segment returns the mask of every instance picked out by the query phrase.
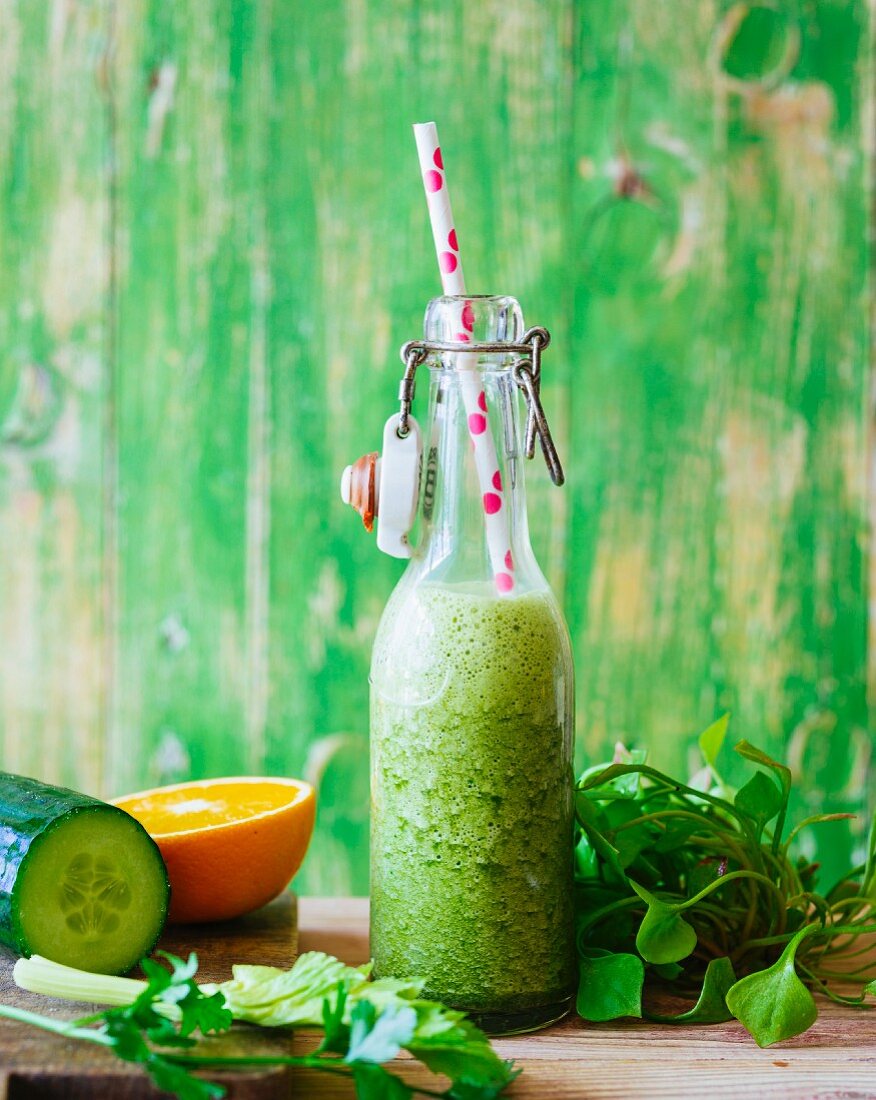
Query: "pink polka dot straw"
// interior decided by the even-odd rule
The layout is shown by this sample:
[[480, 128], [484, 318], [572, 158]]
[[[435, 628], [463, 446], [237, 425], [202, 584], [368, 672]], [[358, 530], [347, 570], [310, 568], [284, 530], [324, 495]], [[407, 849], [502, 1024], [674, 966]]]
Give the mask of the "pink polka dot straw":
[[[468, 356], [461, 356], [461, 388], [483, 502], [489, 556], [497, 590], [504, 595], [514, 590], [513, 561], [510, 546], [510, 527], [494, 440], [489, 428], [486, 398], [475, 367], [467, 365]], [[456, 230], [454, 224], [447, 181], [435, 123], [414, 124], [414, 131], [444, 295], [465, 296], [466, 289]], [[453, 337], [457, 342], [470, 342], [474, 324], [474, 312], [469, 302], [460, 309], [459, 330]]]

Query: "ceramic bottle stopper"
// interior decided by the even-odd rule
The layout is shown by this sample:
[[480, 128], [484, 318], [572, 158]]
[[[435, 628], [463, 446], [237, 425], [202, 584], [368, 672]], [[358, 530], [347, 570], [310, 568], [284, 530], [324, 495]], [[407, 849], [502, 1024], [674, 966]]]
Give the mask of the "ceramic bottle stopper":
[[371, 531], [377, 517], [377, 546], [382, 551], [397, 558], [409, 558], [413, 552], [408, 538], [416, 516], [421, 464], [421, 436], [419, 426], [413, 417], [408, 418], [409, 432], [402, 438], [398, 433], [400, 414], [394, 414], [385, 424], [383, 437], [382, 454], [375, 452], [364, 455], [343, 471], [340, 488], [342, 500], [353, 507], [361, 516], [366, 530]]

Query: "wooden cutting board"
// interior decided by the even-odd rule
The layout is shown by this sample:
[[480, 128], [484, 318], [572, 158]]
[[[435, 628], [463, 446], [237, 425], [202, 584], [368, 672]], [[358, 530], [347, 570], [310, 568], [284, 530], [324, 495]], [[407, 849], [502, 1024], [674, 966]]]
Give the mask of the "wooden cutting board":
[[[0, 1019], [0, 1100], [153, 1100], [160, 1095], [138, 1067], [123, 1062], [94, 1045], [62, 1038], [10, 1020]], [[210, 925], [193, 925], [167, 929], [159, 946], [185, 958], [192, 949], [199, 955], [199, 977], [206, 982], [230, 979], [233, 962], [291, 967], [297, 953], [297, 899], [288, 893], [264, 909], [236, 921]], [[273, 1100], [290, 1096], [289, 1070], [281, 1068], [256, 1073], [210, 1074], [227, 1087], [230, 1100]], [[12, 979], [14, 957], [4, 952], [0, 957], [0, 1001], [61, 1019], [74, 1019], [92, 1010], [91, 1006], [61, 1002], [20, 991]], [[237, 1027], [232, 1034], [212, 1041], [217, 1054], [288, 1054], [291, 1050], [291, 1034]]]

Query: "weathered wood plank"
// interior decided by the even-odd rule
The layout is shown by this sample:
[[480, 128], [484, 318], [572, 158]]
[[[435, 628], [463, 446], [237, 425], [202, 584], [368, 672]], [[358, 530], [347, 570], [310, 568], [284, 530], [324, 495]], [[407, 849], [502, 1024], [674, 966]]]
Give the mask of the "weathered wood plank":
[[111, 749], [112, 786], [117, 790], [193, 775], [257, 771], [246, 741], [257, 736], [248, 719], [254, 646], [247, 614], [251, 564], [250, 457], [252, 436], [263, 431], [265, 410], [250, 400], [260, 372], [258, 219], [261, 199], [253, 178], [248, 127], [252, 120], [245, 70], [251, 5], [206, 2], [172, 5], [144, 0], [117, 7], [115, 31], [117, 206], [114, 256], [117, 267], [116, 425], [118, 437], [118, 536], [115, 695]]
[[0, 7], [0, 408], [0, 766], [53, 780], [63, 778], [95, 792], [102, 786], [104, 721], [102, 539], [106, 380], [106, 322], [109, 280], [107, 159], [108, 133], [104, 68], [107, 40], [104, 5], [86, 0], [76, 5], [4, 3]]
[[[867, 7], [862, 0], [821, 0], [798, 10], [683, 0], [670, 4], [514, 0], [476, 5], [341, 1], [80, 3], [0, 6], [0, 715], [4, 765], [109, 793], [192, 774], [244, 771], [304, 772], [321, 782], [321, 814], [305, 877], [312, 890], [364, 890], [367, 834], [367, 666], [374, 626], [401, 566], [382, 557], [336, 498], [339, 469], [374, 444], [395, 401], [398, 343], [416, 332], [437, 282], [409, 124], [435, 116], [442, 133], [471, 288], [512, 291], [556, 339], [546, 359], [546, 401], [569, 472], [569, 488], [555, 492], [536, 464], [530, 490], [535, 549], [565, 601], [578, 659], [580, 753], [593, 760], [619, 738], [652, 744], [658, 763], [684, 770], [690, 737], [724, 707], [734, 709], [736, 732], [792, 756], [810, 803], [841, 809], [864, 805], [872, 742], [866, 712], [867, 612], [866, 263]], [[859, 837], [835, 828], [832, 859], [845, 860]]]
[[[579, 24], [577, 97], [579, 176], [576, 192], [576, 345], [587, 368], [573, 394], [578, 478], [571, 533], [576, 562], [568, 600], [577, 645], [581, 746], [592, 757], [618, 738], [649, 744], [658, 763], [684, 770], [691, 736], [724, 709], [733, 710], [735, 732], [793, 760], [807, 806], [859, 810], [865, 801], [870, 749], [866, 702], [866, 322], [865, 175], [860, 130], [865, 113], [866, 9], [859, 3], [816, 3], [796, 11], [697, 2], [649, 6], [632, 1], [590, 10]], [[821, 852], [833, 866], [847, 862], [864, 822], [850, 833], [835, 825]]]

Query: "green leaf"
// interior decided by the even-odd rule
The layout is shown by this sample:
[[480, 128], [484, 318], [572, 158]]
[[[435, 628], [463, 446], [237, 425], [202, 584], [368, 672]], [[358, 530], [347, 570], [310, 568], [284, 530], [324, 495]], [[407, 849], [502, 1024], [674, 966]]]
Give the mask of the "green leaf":
[[845, 820], [853, 820], [857, 817], [856, 813], [838, 812], [836, 813], [824, 813], [812, 815], [797, 823], [789, 833], [784, 845], [786, 851], [794, 838], [805, 828], [821, 824]]
[[864, 993], [869, 994], [876, 996], [876, 979], [872, 980], [864, 986]]
[[730, 989], [736, 982], [736, 976], [730, 959], [726, 957], [711, 959], [708, 965], [704, 977], [703, 985], [696, 1003], [692, 1008], [676, 1015], [661, 1015], [648, 1013], [649, 1019], [665, 1023], [689, 1023], [708, 1024], [720, 1022], [730, 1019], [732, 1015], [727, 1006], [726, 997]]
[[619, 744], [616, 751], [615, 758], [611, 764], [595, 765], [585, 770], [579, 778], [579, 785], [587, 784], [588, 796], [594, 801], [633, 800], [639, 796], [641, 785], [641, 776], [639, 772], [615, 773], [603, 783], [598, 778], [616, 765], [643, 764], [647, 758], [647, 750], [627, 750]]
[[580, 826], [597, 855], [616, 875], [622, 882], [625, 878], [624, 870], [620, 862], [618, 851], [607, 839], [601, 830], [602, 816], [595, 806], [589, 799], [585, 793], [579, 790], [576, 796], [576, 810]]
[[868, 837], [867, 857], [863, 873], [861, 892], [864, 896], [876, 900], [876, 811], [871, 819]]
[[206, 992], [220, 991], [235, 1019], [264, 1026], [320, 1026], [323, 1022], [323, 1003], [326, 998], [333, 997], [340, 983], [347, 983], [351, 997], [367, 983], [368, 967], [353, 968], [321, 952], [308, 952], [301, 955], [289, 970], [266, 966], [236, 965], [232, 967], [232, 979], [218, 985], [201, 987]]
[[638, 956], [627, 953], [601, 955], [589, 954], [579, 958], [579, 985], [575, 1009], [583, 1019], [594, 1022], [602, 1022], [628, 1016], [642, 1017], [642, 993], [644, 981], [644, 964]]
[[661, 900], [631, 879], [631, 886], [648, 907], [636, 935], [636, 946], [644, 961], [660, 964], [678, 962], [691, 954], [697, 943], [697, 932], [681, 915], [682, 903], [672, 903]]
[[716, 857], [706, 857], [697, 862], [688, 872], [686, 878], [686, 887], [690, 897], [698, 894], [704, 889], [724, 876], [726, 872], [726, 861]]
[[225, 1005], [224, 997], [219, 991], [209, 996], [201, 994], [195, 987], [178, 1003], [182, 1012], [181, 1033], [186, 1036], [198, 1031], [205, 1036], [228, 1030], [233, 1022], [232, 1014]]
[[352, 1009], [348, 1052], [344, 1055], [347, 1063], [364, 1062], [379, 1064], [390, 1061], [397, 1056], [402, 1046], [408, 1043], [414, 1035], [417, 1023], [417, 1015], [414, 1009], [407, 1005], [393, 1005], [379, 1012], [370, 1001], [361, 1001]]
[[704, 759], [715, 777], [718, 778], [716, 765], [718, 756], [725, 740], [730, 716], [729, 712], [720, 717], [699, 735], [698, 742]]
[[[455, 1082], [443, 1096], [448, 1100], [495, 1100], [504, 1090], [506, 1085], [473, 1084], [468, 1082]], [[520, 1071], [516, 1071], [512, 1076], [512, 1079], [518, 1075]]]
[[642, 809], [639, 804], [631, 801], [615, 801], [608, 804], [603, 811], [605, 820], [610, 830], [611, 841], [617, 853], [617, 857], [621, 867], [625, 870], [638, 858], [641, 853], [652, 846], [656, 829], [654, 825], [644, 821], [635, 826], [619, 828], [642, 816]]
[[[159, 950], [157, 954], [171, 963], [170, 984], [184, 984], [194, 979], [198, 969], [198, 960], [195, 952], [190, 952], [188, 959], [184, 961], [179, 957], [167, 951]], [[145, 967], [141, 967], [146, 973]]]
[[799, 930], [789, 942], [777, 961], [768, 968], [746, 976], [732, 986], [726, 997], [727, 1005], [733, 1015], [744, 1025], [761, 1048], [793, 1037], [807, 1030], [816, 1020], [818, 1011], [812, 995], [796, 973], [795, 958], [798, 947], [805, 937], [819, 930], [817, 925], [807, 925]]
[[668, 963], [664, 964], [652, 964], [653, 971], [661, 978], [666, 981], [674, 981], [678, 976], [684, 972], [684, 968], [677, 963]]
[[581, 879], [594, 878], [598, 875], [598, 856], [588, 836], [583, 830], [579, 830], [575, 846], [575, 868], [576, 876]]
[[415, 1095], [413, 1089], [398, 1077], [378, 1065], [362, 1062], [353, 1066], [352, 1071], [358, 1100], [408, 1100]]
[[665, 830], [658, 836], [653, 845], [654, 853], [661, 854], [674, 853], [681, 849], [691, 836], [705, 827], [696, 821], [684, 820], [670, 823]]
[[159, 1090], [172, 1094], [180, 1100], [219, 1100], [226, 1095], [227, 1090], [221, 1086], [193, 1076], [184, 1068], [173, 1064], [157, 1056], [153, 1056], [145, 1065], [146, 1071]]
[[[141, 967], [148, 980], [146, 988], [141, 992], [129, 1008], [118, 1010], [129, 1014], [148, 1035], [151, 1041], [160, 1045], [186, 1045], [182, 1040], [199, 1030], [204, 1035], [226, 1031], [231, 1026], [232, 1016], [221, 993], [202, 990], [194, 981], [198, 967], [197, 955], [192, 952], [186, 961], [168, 952], [161, 951], [157, 953], [171, 964], [171, 971], [149, 959], [142, 960]], [[179, 1010], [181, 1022], [178, 1032], [170, 1021], [156, 1012], [155, 1004], [175, 1005]]]
[[[496, 1095], [520, 1074], [512, 1063], [501, 1059], [491, 1045], [486, 1035], [460, 1013], [454, 1014], [458, 1017], [451, 1027], [438, 1030], [428, 1010], [424, 1011], [418, 1006], [418, 1024], [414, 1038], [405, 1045], [405, 1049], [435, 1073], [444, 1074], [452, 1079], [454, 1087], [486, 1090], [479, 1093], [469, 1092], [465, 1095]], [[451, 1095], [461, 1097], [462, 1093], [451, 1090]], [[442, 1009], [442, 1014], [447, 1014], [451, 1010]], [[418, 1005], [429, 1005], [428, 1001]]]
[[345, 1054], [349, 1046], [350, 1029], [345, 1021], [347, 992], [345, 984], [342, 982], [338, 985], [336, 998], [333, 1004], [329, 997], [324, 999], [322, 1009], [323, 1029], [324, 1033], [323, 1038], [318, 1048], [318, 1053], [327, 1052]]
[[775, 783], [764, 772], [758, 771], [737, 793], [734, 800], [735, 806], [752, 818], [756, 826], [756, 836], [759, 843], [765, 825], [781, 811], [783, 804], [782, 793]]
[[772, 851], [774, 855], [780, 846], [792, 783], [792, 777], [790, 769], [743, 739], [734, 746], [735, 751], [744, 758], [762, 766], [774, 772], [779, 778], [782, 791], [782, 801], [774, 834], [772, 846]]

